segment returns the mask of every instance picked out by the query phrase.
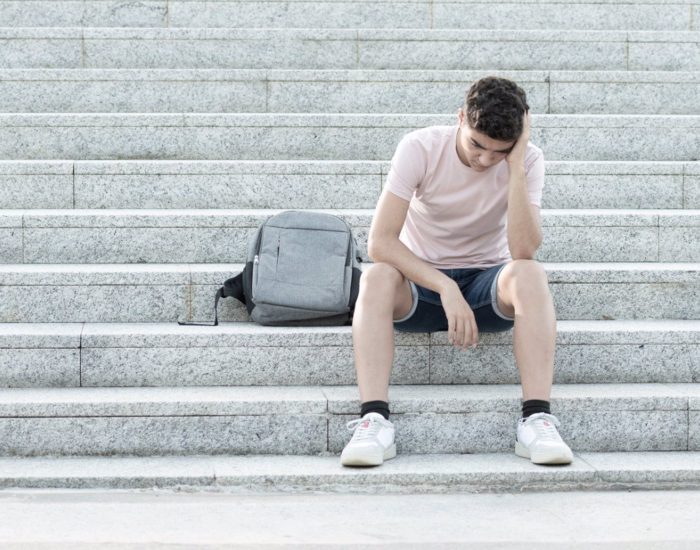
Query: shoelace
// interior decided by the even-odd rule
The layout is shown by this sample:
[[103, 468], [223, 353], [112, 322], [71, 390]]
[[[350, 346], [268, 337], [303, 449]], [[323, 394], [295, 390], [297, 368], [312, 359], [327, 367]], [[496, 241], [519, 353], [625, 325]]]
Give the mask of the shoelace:
[[530, 417], [531, 419], [528, 423], [534, 428], [539, 437], [546, 440], [553, 440], [558, 441], [560, 437], [556, 428], [561, 424], [556, 417], [550, 414], [544, 413], [539, 413]]
[[[356, 441], [371, 438], [377, 435], [377, 434], [381, 428], [381, 425], [378, 419], [368, 419], [360, 418], [347, 423], [347, 429], [352, 432], [354, 432], [352, 439]], [[369, 423], [366, 428], [362, 428], [361, 424], [365, 422]]]

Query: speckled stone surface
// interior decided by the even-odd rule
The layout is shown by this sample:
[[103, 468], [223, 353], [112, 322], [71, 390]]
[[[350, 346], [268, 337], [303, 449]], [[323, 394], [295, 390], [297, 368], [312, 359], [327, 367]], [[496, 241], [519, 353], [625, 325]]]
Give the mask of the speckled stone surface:
[[658, 260], [658, 228], [630, 227], [574, 227], [543, 227], [543, 242], [536, 254], [537, 260], [545, 262], [650, 262]]
[[47, 229], [29, 228], [25, 230], [25, 261], [35, 263], [169, 263], [227, 262], [244, 259], [246, 245], [250, 232], [225, 228], [143, 228], [113, 228]]
[[73, 208], [73, 187], [72, 176], [46, 175], [17, 175], [0, 175], [0, 208]]
[[81, 50], [81, 42], [79, 37], [67, 37], [63, 39], [50, 37], [56, 32], [49, 32], [46, 39], [34, 39], [30, 37], [26, 39], [16, 38], [6, 38], [2, 35], [7, 33], [0, 33], [0, 68], [57, 68], [80, 67], [82, 55]]
[[629, 69], [636, 70], [700, 71], [700, 44], [692, 31], [688, 33], [678, 33], [676, 40], [667, 42], [647, 42], [630, 37], [629, 48]]
[[[659, 260], [667, 262], [700, 262], [700, 224], [693, 227], [661, 227], [659, 237]], [[700, 213], [696, 214], [697, 220], [700, 220]]]
[[76, 188], [75, 199], [77, 208], [281, 208], [287, 209], [342, 208], [374, 208], [381, 192], [381, 176], [344, 174], [322, 175], [267, 174], [251, 175], [235, 174], [129, 175], [110, 174], [98, 175], [76, 175]]
[[0, 409], [2, 416], [20, 418], [27, 416], [36, 417], [162, 417], [207, 416], [276, 415], [323, 414], [326, 410], [326, 399], [322, 388], [316, 387], [211, 387], [126, 388], [52, 388], [30, 389], [5, 389], [0, 392]]
[[332, 33], [333, 38], [324, 37], [329, 32], [319, 31], [315, 39], [309, 35], [311, 31], [291, 33], [264, 31], [246, 37], [244, 33], [215, 33], [213, 29], [206, 29], [202, 32], [177, 32], [171, 29], [147, 39], [122, 34], [121, 38], [111, 38], [115, 33], [93, 33], [84, 40], [84, 66], [91, 68], [313, 68], [356, 68], [356, 39], [353, 33]]
[[700, 464], [697, 453], [667, 452], [585, 453], [579, 455], [581, 460], [595, 469], [597, 477], [604, 481], [621, 483], [668, 482], [679, 482], [697, 480], [700, 468]]
[[169, 3], [169, 24], [174, 27], [294, 27], [351, 28], [366, 27], [379, 28], [384, 27], [425, 28], [430, 26], [430, 6], [428, 2], [379, 2], [375, 3], [355, 2], [335, 2], [314, 3], [312, 9], [306, 4], [292, 2], [288, 3], [266, 2], [224, 3], [190, 2], [175, 1]]
[[[313, 346], [309, 347], [257, 347], [248, 346], [237, 348], [126, 348], [110, 349], [99, 348], [82, 350], [81, 359], [82, 385], [87, 386], [129, 386], [272, 385], [317, 385], [356, 384], [353, 350], [350, 346], [338, 347]], [[396, 346], [391, 384], [428, 384], [428, 347], [408, 346]]]
[[698, 319], [700, 315], [700, 304], [698, 300], [700, 289], [696, 283], [636, 284], [613, 284], [609, 283], [571, 284], [554, 283], [550, 282], [550, 288], [553, 296], [558, 318], [567, 320], [586, 319], [596, 320], [611, 319]]
[[0, 349], [0, 388], [13, 387], [71, 387], [80, 385], [80, 349]]
[[684, 192], [685, 208], [700, 208], [700, 177], [694, 176], [684, 176]]
[[[700, 346], [682, 345], [653, 345], [642, 343], [638, 345], [558, 345], [555, 354], [554, 382], [558, 384], [614, 383], [685, 382], [695, 382], [693, 375], [694, 365], [700, 358]], [[512, 346], [480, 346], [475, 350], [461, 351], [451, 346], [432, 346], [430, 352], [430, 381], [434, 384], [510, 384], [520, 383], [520, 377], [512, 352]]]
[[[373, 82], [323, 82], [270, 82], [269, 88], [268, 111], [273, 112], [316, 112], [377, 113], [449, 113], [456, 112], [463, 102], [466, 89], [472, 84], [467, 75], [460, 82], [414, 82], [409, 76], [406, 82], [385, 81]], [[548, 87], [546, 83], [523, 82], [519, 84], [527, 90], [528, 103], [534, 112], [548, 112]]]
[[[630, 208], [648, 209], [653, 208], [683, 208], [683, 175], [616, 175], [552, 174], [545, 167], [546, 180], [542, 198], [542, 208], [586, 208], [607, 209]], [[688, 204], [685, 208], [693, 208]]]
[[[23, 284], [17, 284], [10, 286], [0, 286], [0, 322], [6, 323], [59, 322], [174, 322], [189, 315], [189, 293], [187, 284], [161, 284], [141, 285], [112, 283], [108, 284], [90, 284], [86, 281], [82, 284], [70, 285], [67, 281], [62, 284], [51, 284], [39, 287]], [[37, 288], [41, 288], [41, 300], [37, 299]]]
[[[641, 5], [637, 3], [616, 4], [587, 2], [527, 3], [517, 2], [517, 29], [573, 29], [608, 30], [627, 29], [650, 30], [690, 30], [690, 13], [688, 4], [670, 5]], [[490, 3], [486, 2], [471, 3], [436, 2], [433, 7], [433, 27], [438, 28], [513, 28], [513, 4]]]
[[625, 68], [626, 60], [625, 43], [619, 39], [607, 41], [602, 36], [600, 42], [593, 43], [568, 40], [564, 38], [553, 38], [549, 41], [539, 41], [514, 30], [509, 37], [492, 35], [479, 39], [478, 32], [472, 37], [456, 35], [453, 40], [445, 40], [445, 31], [433, 34], [433, 40], [428, 36], [409, 43], [403, 36], [392, 39], [376, 36], [360, 37], [358, 68], [379, 69], [395, 69], [438, 68], [455, 70], [462, 69], [529, 69], [600, 70], [620, 70]]
[[121, 454], [140, 455], [209, 453], [210, 454], [313, 454], [324, 450], [326, 446], [326, 420], [321, 415], [287, 415], [257, 416], [107, 417], [93, 418], [0, 418], [0, 453], [7, 455], [29, 456], [55, 454], [86, 455]]
[[[67, 114], [63, 115], [13, 114], [0, 115], [0, 156], [6, 158], [38, 159], [53, 158], [98, 159], [260, 159], [262, 150], [266, 160], [303, 159], [386, 160], [393, 155], [396, 145], [403, 135], [414, 129], [436, 124], [454, 124], [456, 115], [384, 114], [292, 114], [285, 117], [285, 126], [273, 114], [160, 114]], [[549, 160], [688, 160], [696, 157], [700, 116], [669, 116], [659, 117], [620, 115], [591, 116], [577, 115], [534, 115], [531, 141], [546, 151]], [[647, 141], [639, 137], [642, 128], [664, 133], [668, 139]]]
[[6, 27], [47, 27], [114, 26], [141, 26], [148, 27], [166, 25], [166, 1], [123, 2], [111, 1], [35, 1], [31, 3], [32, 9], [28, 9], [24, 2], [10, 1], [5, 0], [0, 2], [0, 19]]
[[0, 228], [0, 261], [4, 263], [23, 263], [23, 253], [22, 230], [21, 228]]
[[549, 112], [565, 114], [571, 113], [603, 114], [607, 113], [626, 114], [681, 114], [694, 115], [699, 111], [692, 106], [700, 101], [700, 94], [698, 81], [665, 83], [661, 82], [648, 83], [642, 82], [616, 83], [612, 82], [555, 82], [551, 84]]
[[233, 82], [125, 81], [98, 81], [79, 78], [75, 81], [55, 81], [19, 80], [8, 82], [0, 82], [0, 91], [6, 99], [4, 112], [72, 112], [76, 113], [93, 112], [214, 112], [266, 112], [266, 87], [264, 82]]

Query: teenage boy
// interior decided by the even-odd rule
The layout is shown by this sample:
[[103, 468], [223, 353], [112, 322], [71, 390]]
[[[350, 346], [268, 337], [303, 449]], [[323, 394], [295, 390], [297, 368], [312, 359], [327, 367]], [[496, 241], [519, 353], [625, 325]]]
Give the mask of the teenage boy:
[[388, 389], [394, 353], [394, 330], [413, 332], [448, 331], [449, 343], [462, 350], [477, 346], [479, 332], [505, 331], [514, 327], [513, 346], [523, 392], [522, 418], [517, 422], [515, 452], [537, 464], [569, 464], [574, 456], [557, 431], [558, 419], [550, 413], [556, 327], [555, 311], [544, 267], [533, 259], [541, 243], [540, 208], [544, 177], [543, 151], [529, 142], [530, 116], [525, 92], [515, 83], [505, 78], [487, 77], [476, 81], [468, 90], [463, 107], [458, 110], [458, 125], [426, 127], [407, 134], [399, 143], [369, 231], [368, 254], [374, 263], [363, 273], [353, 319], [353, 345], [361, 405], [360, 418], [347, 423], [354, 435], [341, 454], [341, 463], [347, 466], [378, 465], [395, 456], [394, 426], [389, 419]]

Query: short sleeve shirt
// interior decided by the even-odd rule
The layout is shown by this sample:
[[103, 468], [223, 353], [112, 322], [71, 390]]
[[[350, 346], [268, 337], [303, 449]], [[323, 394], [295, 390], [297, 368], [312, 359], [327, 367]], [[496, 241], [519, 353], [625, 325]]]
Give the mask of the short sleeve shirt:
[[[413, 131], [402, 138], [391, 161], [391, 166], [385, 186], [393, 194], [410, 202], [406, 219], [399, 238], [412, 252], [431, 266], [442, 269], [473, 267], [487, 268], [504, 263], [512, 259], [508, 248], [506, 228], [509, 168], [505, 159], [480, 173], [462, 163], [456, 152], [456, 144], [458, 125], [448, 126], [433, 126]], [[530, 203], [540, 207], [544, 181], [544, 160], [542, 150], [528, 142], [525, 158], [525, 169]]]

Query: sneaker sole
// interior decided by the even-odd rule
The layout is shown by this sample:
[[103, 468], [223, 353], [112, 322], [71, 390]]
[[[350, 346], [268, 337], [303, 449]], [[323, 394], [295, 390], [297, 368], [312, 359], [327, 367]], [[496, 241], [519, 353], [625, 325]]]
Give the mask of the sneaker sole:
[[369, 453], [365, 450], [344, 452], [341, 457], [341, 464], [345, 466], [372, 466], [381, 465], [384, 461], [396, 457], [396, 448], [395, 444], [393, 444], [385, 450], [383, 454], [381, 452], [373, 453]]
[[516, 440], [515, 449], [515, 454], [521, 457], [530, 459], [533, 464], [569, 464], [573, 461], [573, 457], [568, 454], [569, 453], [553, 450], [533, 454], [532, 457], [527, 447]]

